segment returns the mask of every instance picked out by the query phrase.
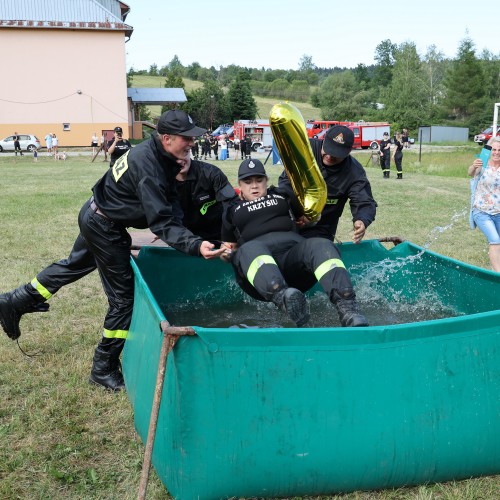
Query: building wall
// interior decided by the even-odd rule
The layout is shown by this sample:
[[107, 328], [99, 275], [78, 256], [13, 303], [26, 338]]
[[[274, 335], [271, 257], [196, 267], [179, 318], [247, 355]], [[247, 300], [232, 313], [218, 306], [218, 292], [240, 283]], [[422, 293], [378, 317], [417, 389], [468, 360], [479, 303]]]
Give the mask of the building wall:
[[423, 143], [428, 143], [432, 142], [436, 143], [443, 142], [467, 142], [468, 140], [469, 129], [462, 127], [434, 126], [428, 126], [426, 127], [419, 127], [419, 131], [418, 140], [422, 140]]
[[[128, 117], [125, 50], [125, 34], [119, 31], [40, 29], [7, 29], [0, 29], [0, 45], [2, 49], [2, 77], [0, 81], [0, 137], [10, 136], [14, 132], [35, 134], [42, 140], [49, 131], [58, 135], [60, 146], [89, 146], [94, 131], [101, 137], [101, 131], [121, 126], [128, 137]], [[69, 124], [69, 131], [64, 131], [64, 124]]]

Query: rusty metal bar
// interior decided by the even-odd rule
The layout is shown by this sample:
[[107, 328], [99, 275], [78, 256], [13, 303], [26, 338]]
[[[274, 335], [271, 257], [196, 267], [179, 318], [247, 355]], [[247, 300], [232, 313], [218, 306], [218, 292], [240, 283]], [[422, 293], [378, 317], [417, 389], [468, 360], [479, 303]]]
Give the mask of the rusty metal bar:
[[160, 325], [163, 335], [155, 389], [153, 402], [143, 463], [139, 488], [138, 500], [145, 500], [149, 478], [153, 448], [154, 444], [164, 382], [168, 355], [174, 347], [177, 341], [182, 336], [191, 335], [197, 335], [192, 327], [173, 327], [166, 321], [162, 321]]
[[381, 242], [390, 242], [394, 244], [394, 246], [398, 246], [396, 245], [400, 244], [405, 241], [405, 239], [397, 236], [393, 236], [391, 237], [387, 237], [379, 238], [378, 241]]

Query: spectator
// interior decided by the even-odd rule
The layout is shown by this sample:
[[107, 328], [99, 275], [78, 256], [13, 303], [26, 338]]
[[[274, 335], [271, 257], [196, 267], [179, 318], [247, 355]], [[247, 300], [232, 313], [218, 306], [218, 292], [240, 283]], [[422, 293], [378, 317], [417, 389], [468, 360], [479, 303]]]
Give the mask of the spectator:
[[410, 147], [409, 138], [409, 133], [407, 128], [403, 128], [401, 136], [402, 140], [402, 144], [404, 148], [408, 148]]
[[226, 136], [223, 134], [221, 137], [220, 143], [221, 151], [221, 160], [225, 160], [228, 159], [228, 150]]
[[487, 142], [491, 147], [491, 155], [487, 165], [483, 165], [482, 159], [476, 159], [468, 169], [468, 175], [475, 178], [477, 184], [472, 201], [472, 213], [473, 221], [486, 237], [489, 247], [489, 257], [492, 268], [495, 272], [500, 272], [500, 137], [493, 137]]
[[98, 151], [98, 137], [96, 132], [95, 131], [91, 139], [92, 155], [94, 157]]
[[108, 142], [108, 152], [110, 155], [110, 168], [112, 168], [116, 161], [129, 150], [133, 147], [127, 139], [123, 139], [123, 131], [121, 127], [118, 126], [114, 128], [114, 138]]
[[55, 133], [53, 133], [52, 136], [52, 151], [54, 156], [56, 156], [58, 153], [58, 139]]
[[46, 146], [47, 150], [47, 156], [51, 156], [52, 152], [52, 134], [50, 133], [48, 133], [45, 137]]
[[20, 136], [16, 133], [18, 132], [14, 132], [13, 140], [14, 142], [14, 146], [15, 156], [17, 156], [18, 152], [19, 152], [22, 157], [23, 155], [20, 145]]

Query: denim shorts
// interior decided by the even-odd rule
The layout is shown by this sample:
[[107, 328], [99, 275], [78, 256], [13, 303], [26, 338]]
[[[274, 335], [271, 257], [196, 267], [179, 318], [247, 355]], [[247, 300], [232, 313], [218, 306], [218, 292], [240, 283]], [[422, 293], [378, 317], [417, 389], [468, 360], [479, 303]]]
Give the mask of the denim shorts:
[[500, 214], [493, 215], [474, 209], [473, 214], [474, 220], [477, 226], [485, 235], [487, 239], [489, 244], [500, 244]]

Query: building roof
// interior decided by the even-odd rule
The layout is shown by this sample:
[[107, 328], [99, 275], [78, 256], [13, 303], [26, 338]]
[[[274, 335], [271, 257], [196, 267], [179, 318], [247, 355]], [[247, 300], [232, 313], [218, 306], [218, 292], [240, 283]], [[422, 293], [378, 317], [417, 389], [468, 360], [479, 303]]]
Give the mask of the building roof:
[[130, 9], [126, 4], [118, 0], [1, 0], [0, 5], [0, 28], [30, 28], [54, 29], [124, 31], [127, 37], [132, 36], [133, 28], [124, 22]]
[[162, 105], [171, 102], [186, 102], [187, 100], [184, 89], [180, 88], [128, 88], [127, 91], [128, 96], [135, 104]]

